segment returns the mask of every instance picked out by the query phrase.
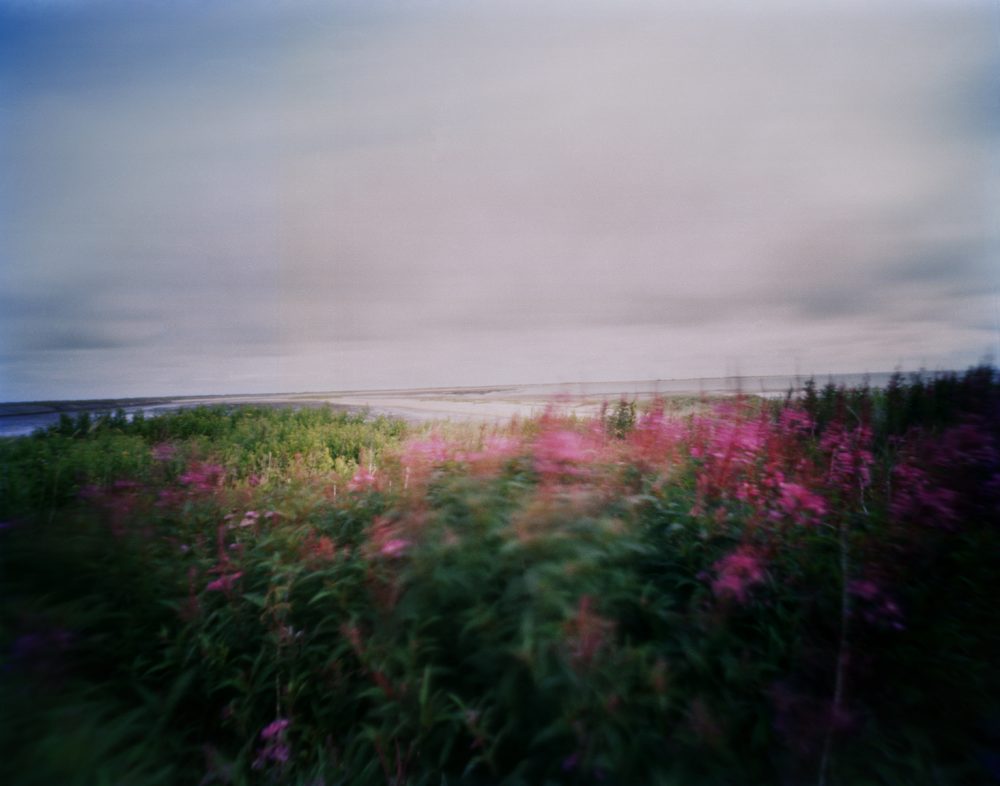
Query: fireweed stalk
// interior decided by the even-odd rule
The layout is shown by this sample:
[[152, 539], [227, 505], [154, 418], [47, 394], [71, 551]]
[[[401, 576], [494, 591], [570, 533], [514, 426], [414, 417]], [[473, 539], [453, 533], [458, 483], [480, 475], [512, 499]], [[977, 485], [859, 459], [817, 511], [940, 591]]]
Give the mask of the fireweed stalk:
[[[849, 629], [851, 614], [851, 571], [849, 522], [851, 513], [847, 512], [837, 516], [836, 524], [839, 552], [840, 606], [840, 629], [833, 691], [818, 773], [817, 786], [826, 786], [832, 753], [835, 725], [843, 715], [846, 685], [846, 674], [849, 657]], [[845, 503], [856, 496], [858, 508], [866, 518], [870, 515], [866, 503], [866, 490], [871, 482], [871, 468], [873, 457], [870, 450], [871, 432], [853, 411], [859, 425], [853, 432], [832, 428], [822, 442], [830, 454], [829, 481], [842, 489]], [[851, 493], [852, 481], [856, 484], [856, 494]]]

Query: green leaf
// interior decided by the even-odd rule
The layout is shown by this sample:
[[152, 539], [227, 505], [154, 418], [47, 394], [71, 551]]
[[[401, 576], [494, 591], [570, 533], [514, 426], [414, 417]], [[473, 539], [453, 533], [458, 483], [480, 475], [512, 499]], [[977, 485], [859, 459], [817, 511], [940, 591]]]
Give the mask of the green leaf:
[[242, 597], [249, 602], [254, 605], [261, 608], [266, 606], [266, 597], [261, 593], [252, 592], [250, 593], [245, 593]]

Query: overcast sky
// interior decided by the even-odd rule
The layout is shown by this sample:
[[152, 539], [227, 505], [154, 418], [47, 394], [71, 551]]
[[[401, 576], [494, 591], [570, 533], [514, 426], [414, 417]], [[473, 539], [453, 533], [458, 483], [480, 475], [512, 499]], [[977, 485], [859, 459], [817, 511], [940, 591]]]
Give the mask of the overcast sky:
[[0, 0], [0, 400], [627, 379], [964, 367], [1000, 350], [1000, 20], [995, 2], [896, 0], [734, 1], [536, 0], [305, 2], [250, 0], [133, 2]]

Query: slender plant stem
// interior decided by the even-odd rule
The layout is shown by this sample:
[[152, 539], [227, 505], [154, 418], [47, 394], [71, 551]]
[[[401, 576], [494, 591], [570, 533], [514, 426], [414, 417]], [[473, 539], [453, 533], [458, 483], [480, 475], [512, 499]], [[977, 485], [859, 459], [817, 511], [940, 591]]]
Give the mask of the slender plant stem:
[[848, 527], [845, 519], [841, 519], [838, 526], [839, 534], [840, 567], [841, 579], [841, 608], [840, 631], [834, 688], [829, 719], [819, 769], [818, 786], [826, 786], [832, 750], [834, 727], [840, 715], [843, 703], [848, 655], [848, 626], [850, 614], [850, 598], [848, 590], [849, 559]]

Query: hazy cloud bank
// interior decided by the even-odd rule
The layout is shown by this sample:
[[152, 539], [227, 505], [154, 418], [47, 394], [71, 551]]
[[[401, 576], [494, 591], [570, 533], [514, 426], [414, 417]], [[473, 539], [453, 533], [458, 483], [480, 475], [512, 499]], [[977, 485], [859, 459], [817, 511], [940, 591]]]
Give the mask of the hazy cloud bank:
[[426, 3], [14, 4], [1, 5], [0, 214], [0, 396], [7, 399], [684, 376], [701, 374], [830, 371], [964, 365], [997, 348], [997, 262], [998, 22], [989, 4], [884, 2], [879, 3], [767, 4], [748, 10], [734, 3]]

